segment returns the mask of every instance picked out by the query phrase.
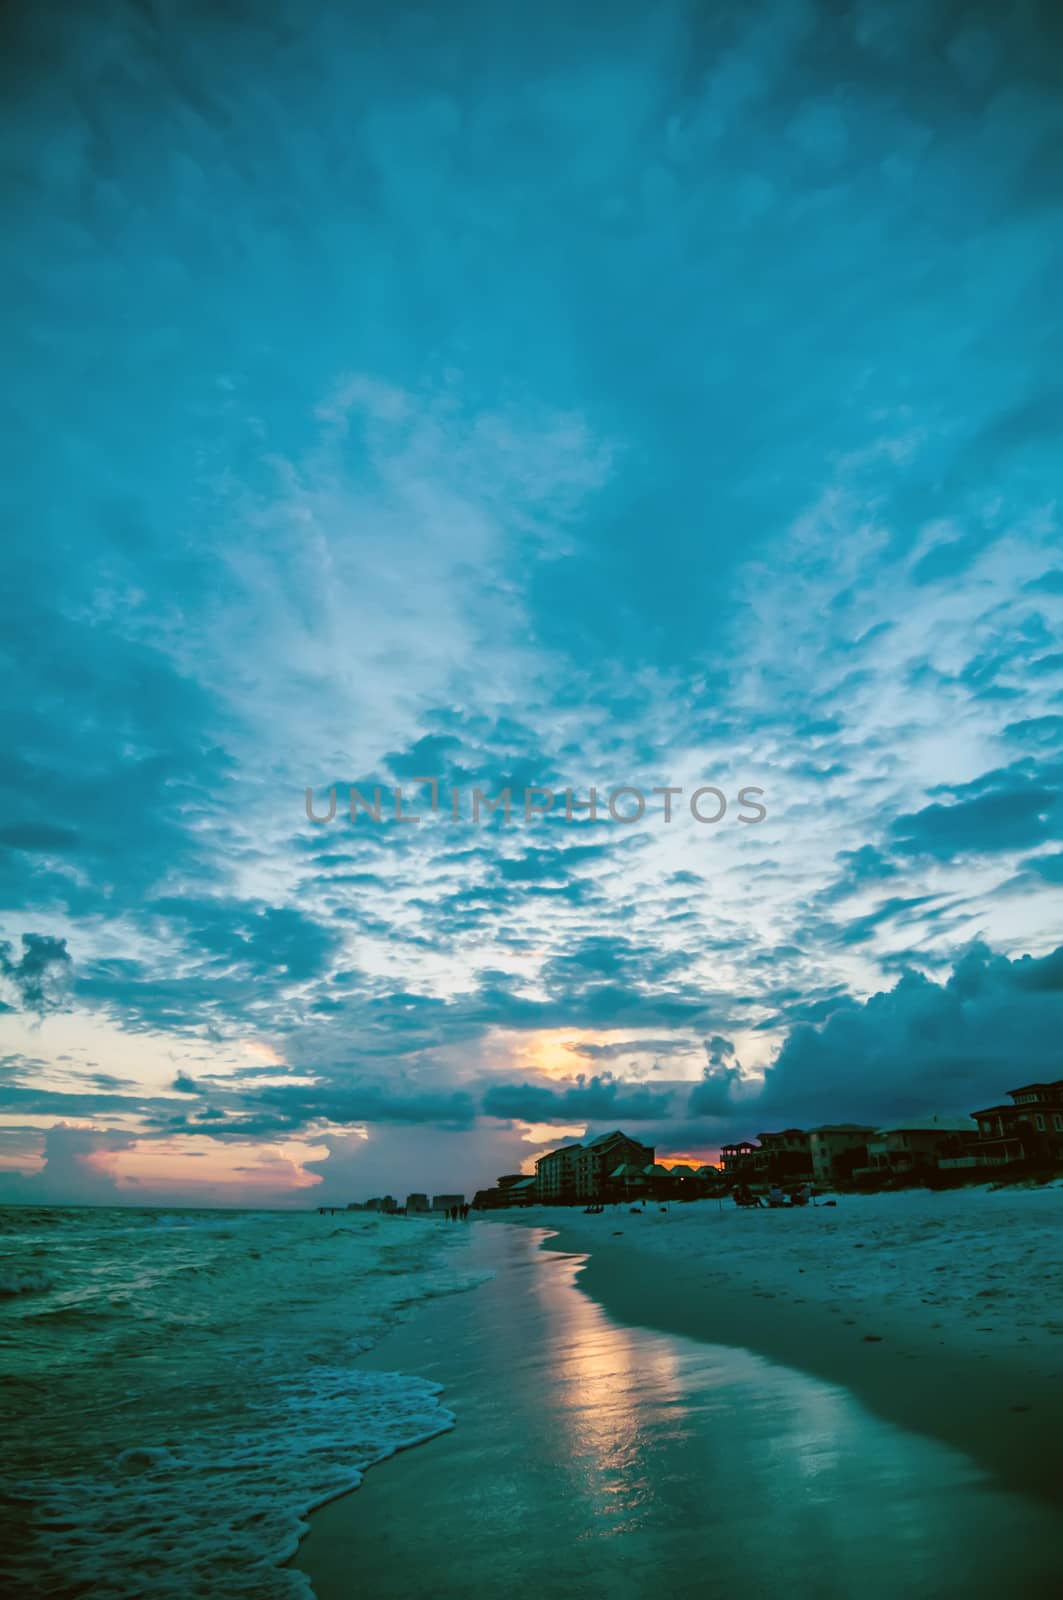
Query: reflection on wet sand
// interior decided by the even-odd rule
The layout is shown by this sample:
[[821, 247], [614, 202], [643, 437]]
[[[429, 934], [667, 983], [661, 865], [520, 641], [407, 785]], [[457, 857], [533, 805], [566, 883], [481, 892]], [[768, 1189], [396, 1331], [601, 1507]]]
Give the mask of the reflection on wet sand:
[[635, 1559], [637, 1542], [653, 1549], [653, 1561], [705, 1563], [729, 1583], [776, 1585], [801, 1577], [798, 1593], [878, 1595], [905, 1589], [923, 1594], [989, 1594], [1013, 1579], [1019, 1554], [1032, 1583], [1044, 1564], [1044, 1581], [1054, 1586], [1063, 1573], [1053, 1549], [1057, 1530], [1045, 1509], [995, 1491], [977, 1466], [954, 1451], [887, 1425], [864, 1411], [846, 1391], [780, 1367], [744, 1350], [703, 1344], [617, 1323], [577, 1287], [583, 1256], [547, 1256], [547, 1269], [531, 1275], [529, 1286], [538, 1311], [539, 1346], [534, 1359], [549, 1371], [546, 1416], [566, 1455], [565, 1493], [584, 1519], [581, 1538], [626, 1537], [626, 1559]]
[[544, 1600], [589, 1596], [620, 1600], [698, 1590], [774, 1600], [894, 1600], [901, 1594], [932, 1600], [985, 1600], [1017, 1589], [1034, 1596], [1063, 1594], [1063, 1565], [1056, 1519], [1043, 1507], [1002, 1492], [967, 1457], [870, 1416], [846, 1391], [739, 1350], [618, 1324], [577, 1287], [583, 1258], [538, 1249], [541, 1233], [495, 1224], [477, 1228], [472, 1251], [496, 1276], [475, 1293], [440, 1303], [375, 1354], [442, 1383], [459, 1421], [454, 1432], [371, 1471], [362, 1490], [318, 1515], [302, 1557], [320, 1600], [350, 1596], [352, 1570], [373, 1600], [424, 1600], [518, 1588]]

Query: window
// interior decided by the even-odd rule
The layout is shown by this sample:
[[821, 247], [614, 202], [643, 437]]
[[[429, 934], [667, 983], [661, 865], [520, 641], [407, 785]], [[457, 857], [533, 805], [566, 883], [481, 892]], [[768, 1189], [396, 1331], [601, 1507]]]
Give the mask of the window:
[[1045, 1131], [1045, 1119], [1042, 1113], [1035, 1113], [1034, 1119], [1035, 1125], [1038, 1131]]
[[1053, 1126], [1056, 1131], [1063, 1131], [1063, 1115], [1057, 1114], [1053, 1114]]

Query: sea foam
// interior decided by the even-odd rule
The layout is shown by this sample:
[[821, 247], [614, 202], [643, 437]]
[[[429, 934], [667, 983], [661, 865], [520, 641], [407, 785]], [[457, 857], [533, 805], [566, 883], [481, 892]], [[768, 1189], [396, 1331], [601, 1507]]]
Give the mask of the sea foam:
[[362, 1368], [356, 1360], [412, 1305], [479, 1281], [461, 1265], [464, 1230], [442, 1227], [433, 1219], [391, 1219], [355, 1214], [339, 1225], [315, 1214], [240, 1213], [70, 1212], [65, 1230], [50, 1216], [38, 1227], [0, 1230], [0, 1272], [19, 1278], [18, 1261], [47, 1239], [46, 1289], [6, 1301], [0, 1313], [3, 1371], [12, 1417], [0, 1490], [25, 1524], [23, 1536], [4, 1538], [11, 1554], [1, 1573], [18, 1593], [90, 1592], [100, 1600], [126, 1600], [149, 1593], [158, 1600], [206, 1596], [302, 1597], [310, 1594], [303, 1575], [282, 1565], [293, 1554], [312, 1508], [357, 1486], [370, 1465], [453, 1426], [437, 1386], [417, 1376]]

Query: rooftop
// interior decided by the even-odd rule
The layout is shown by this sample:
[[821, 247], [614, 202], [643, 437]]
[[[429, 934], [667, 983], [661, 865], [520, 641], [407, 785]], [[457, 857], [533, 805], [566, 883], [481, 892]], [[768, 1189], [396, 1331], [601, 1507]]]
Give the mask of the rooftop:
[[942, 1116], [934, 1114], [920, 1118], [913, 1117], [882, 1126], [874, 1130], [877, 1135], [904, 1132], [963, 1132], [968, 1133], [977, 1131], [973, 1119], [969, 1116]]
[[870, 1133], [876, 1131], [873, 1125], [864, 1125], [852, 1123], [840, 1123], [819, 1125], [809, 1131], [814, 1134], [855, 1133]]
[[586, 1142], [585, 1148], [590, 1149], [605, 1145], [617, 1139], [623, 1139], [639, 1145], [642, 1141], [636, 1139], [620, 1130], [614, 1130], [608, 1133], [601, 1134]]
[[572, 1153], [583, 1148], [579, 1142], [572, 1142], [549, 1151], [537, 1158], [536, 1164], [555, 1156], [565, 1153]]

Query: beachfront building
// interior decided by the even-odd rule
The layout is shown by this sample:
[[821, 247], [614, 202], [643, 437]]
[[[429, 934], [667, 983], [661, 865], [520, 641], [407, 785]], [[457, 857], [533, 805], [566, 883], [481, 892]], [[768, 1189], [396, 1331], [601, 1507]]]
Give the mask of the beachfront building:
[[636, 1163], [623, 1163], [607, 1176], [603, 1197], [615, 1200], [648, 1198], [690, 1200], [702, 1197], [710, 1191], [720, 1176], [719, 1170], [711, 1166], [692, 1167], [685, 1163], [676, 1163], [670, 1166], [659, 1163], [649, 1163], [642, 1167]]
[[946, 1117], [934, 1115], [924, 1118], [910, 1118], [876, 1130], [869, 1138], [867, 1167], [853, 1169], [856, 1179], [891, 1180], [915, 1178], [935, 1170], [942, 1159], [961, 1155], [977, 1131], [976, 1123], [969, 1117]]
[[867, 1141], [876, 1132], [872, 1126], [852, 1123], [821, 1125], [809, 1132], [809, 1147], [814, 1181], [824, 1187], [849, 1179], [855, 1166], [867, 1167]]
[[812, 1175], [809, 1134], [803, 1130], [791, 1128], [778, 1132], [761, 1133], [756, 1136], [760, 1147], [754, 1151], [753, 1168], [758, 1179], [771, 1182], [808, 1178]]
[[602, 1199], [607, 1191], [611, 1176], [620, 1165], [636, 1165], [642, 1169], [653, 1163], [655, 1150], [617, 1129], [581, 1144], [565, 1145], [539, 1158], [536, 1163], [536, 1197], [545, 1204], [568, 1204]]
[[521, 1173], [501, 1175], [493, 1187], [476, 1191], [472, 1204], [474, 1209], [478, 1210], [507, 1208], [517, 1205], [528, 1205], [533, 1203], [535, 1198], [535, 1178]]
[[622, 1163], [607, 1175], [605, 1186], [606, 1197], [613, 1200], [632, 1199], [644, 1198], [647, 1188], [647, 1180], [644, 1168], [637, 1163]]
[[978, 1132], [978, 1138], [965, 1152], [965, 1165], [998, 1166], [1021, 1162], [1050, 1165], [1063, 1165], [1063, 1079], [1045, 1083], [1033, 1083], [1007, 1092], [1012, 1103], [988, 1108], [972, 1113]]
[[464, 1194], [441, 1194], [433, 1196], [432, 1203], [432, 1212], [437, 1213], [444, 1213], [464, 1206]]
[[595, 1137], [581, 1146], [575, 1164], [577, 1200], [598, 1200], [602, 1195], [608, 1175], [619, 1163], [640, 1161], [645, 1165], [653, 1164], [655, 1149], [617, 1130]]
[[372, 1197], [365, 1202], [365, 1210], [392, 1214], [398, 1211], [397, 1203], [391, 1195], [386, 1195], [382, 1197]]
[[429, 1201], [427, 1195], [423, 1193], [411, 1193], [406, 1196], [406, 1215], [425, 1214], [429, 1212]]
[[651, 1162], [644, 1167], [643, 1172], [646, 1195], [660, 1200], [669, 1197], [678, 1186], [678, 1180], [673, 1183], [669, 1169], [661, 1163]]
[[576, 1153], [581, 1147], [577, 1144], [570, 1144], [556, 1149], [538, 1158], [535, 1164], [536, 1188], [537, 1197], [543, 1204], [573, 1203], [576, 1197]]
[[729, 1177], [748, 1176], [753, 1175], [755, 1157], [758, 1147], [752, 1141], [744, 1140], [721, 1146], [720, 1154], [722, 1171]]

